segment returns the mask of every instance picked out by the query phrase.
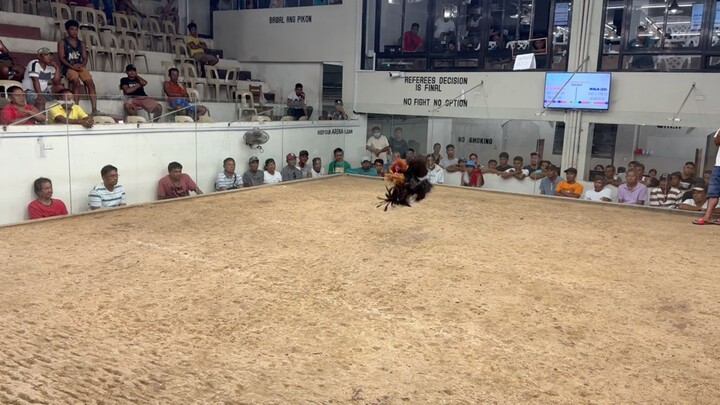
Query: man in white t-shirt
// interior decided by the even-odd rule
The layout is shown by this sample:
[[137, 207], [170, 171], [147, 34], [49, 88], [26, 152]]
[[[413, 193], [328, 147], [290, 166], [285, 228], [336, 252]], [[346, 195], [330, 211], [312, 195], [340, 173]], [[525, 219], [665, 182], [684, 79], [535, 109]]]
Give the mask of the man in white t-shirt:
[[596, 176], [594, 180], [594, 189], [585, 191], [584, 200], [597, 201], [612, 202], [612, 194], [610, 189], [605, 186], [605, 178], [601, 176]]
[[62, 77], [58, 66], [53, 57], [53, 54], [47, 46], [39, 49], [37, 54], [38, 58], [30, 61], [26, 68], [26, 73], [22, 83], [23, 88], [26, 94], [26, 100], [28, 104], [32, 104], [39, 110], [44, 110], [46, 102], [53, 100], [51, 92], [55, 92], [62, 88], [60, 82]]
[[313, 108], [307, 105], [305, 98], [305, 94], [303, 90], [303, 85], [300, 83], [296, 83], [294, 90], [288, 94], [287, 99], [287, 114], [292, 117], [296, 120], [303, 116], [310, 118], [312, 114]]
[[111, 165], [106, 165], [101, 170], [101, 175], [103, 182], [92, 188], [88, 196], [88, 205], [91, 210], [94, 210], [103, 208], [123, 206], [126, 205], [126, 194], [122, 186], [118, 182], [118, 172], [117, 168]]
[[458, 159], [455, 155], [455, 146], [449, 143], [446, 147], [446, 156], [440, 160], [439, 164], [445, 171], [450, 172], [456, 172], [459, 170], [458, 165]]
[[388, 152], [390, 149], [390, 145], [388, 140], [386, 136], [382, 135], [380, 127], [376, 126], [372, 128], [372, 133], [370, 137], [366, 143], [366, 150], [370, 151], [372, 156], [372, 161], [377, 159], [381, 159], [387, 162]]
[[434, 158], [432, 154], [428, 154], [426, 158], [427, 165], [428, 169], [428, 179], [431, 184], [444, 184], [444, 170], [440, 166], [435, 164]]
[[444, 15], [443, 17], [439, 18], [435, 21], [435, 26], [434, 37], [435, 45], [436, 49], [441, 50], [446, 50], [448, 43], [449, 43], [455, 40], [455, 36], [456, 26], [454, 22], [448, 16]]

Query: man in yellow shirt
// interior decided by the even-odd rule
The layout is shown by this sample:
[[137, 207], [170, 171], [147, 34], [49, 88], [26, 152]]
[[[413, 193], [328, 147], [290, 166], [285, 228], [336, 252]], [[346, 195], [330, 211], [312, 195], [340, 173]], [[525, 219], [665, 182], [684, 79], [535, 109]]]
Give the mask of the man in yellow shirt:
[[197, 30], [197, 25], [192, 21], [187, 27], [190, 34], [185, 39], [189, 54], [189, 56], [197, 61], [201, 63], [201, 75], [204, 74], [204, 65], [209, 65], [214, 66], [220, 61], [216, 56], [204, 53], [208, 46], [198, 37]]
[[573, 198], [578, 198], [582, 195], [583, 187], [580, 183], [576, 182], [577, 170], [574, 168], [569, 168], [564, 171], [566, 175], [566, 180], [562, 180], [557, 186], [555, 190], [555, 195], [557, 196]]
[[58, 103], [48, 110], [49, 120], [50, 123], [59, 124], [79, 124], [86, 128], [91, 128], [95, 122], [88, 116], [80, 106], [74, 103], [74, 93], [69, 89], [62, 89], [58, 95]]

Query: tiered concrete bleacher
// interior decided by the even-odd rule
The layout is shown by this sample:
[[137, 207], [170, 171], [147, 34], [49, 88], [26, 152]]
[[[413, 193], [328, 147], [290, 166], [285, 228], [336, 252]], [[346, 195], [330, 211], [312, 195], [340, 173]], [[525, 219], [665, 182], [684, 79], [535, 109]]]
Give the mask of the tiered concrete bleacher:
[[[80, 7], [78, 11], [62, 9], [54, 3], [39, 2], [36, 6], [25, 6], [25, 12], [37, 7], [37, 15], [0, 11], [0, 37], [20, 64], [26, 65], [31, 60], [36, 58], [36, 50], [42, 47], [56, 49], [58, 40], [64, 36], [64, 22], [68, 17], [81, 18], [86, 29], [80, 31], [88, 50], [89, 66], [96, 85], [100, 110], [115, 115], [124, 115], [119, 87], [119, 80], [125, 76], [124, 67], [127, 63], [145, 62], [140, 65], [141, 76], [147, 80], [146, 93], [159, 100], [164, 99], [162, 85], [169, 67], [177, 67], [181, 73], [181, 81], [188, 87], [197, 91], [198, 99], [208, 106], [215, 117], [229, 121], [237, 120], [239, 116], [235, 98], [239, 91], [247, 90], [252, 83], [249, 72], [241, 70], [238, 61], [224, 59], [211, 71], [211, 83], [197, 72], [195, 61], [188, 57], [183, 39], [174, 30], [174, 24], [153, 25], [154, 31], [137, 30], [142, 21], [138, 17], [116, 18], [116, 26], [108, 26], [104, 20], [104, 14], [97, 10], [91, 11]], [[207, 103], [208, 99], [214, 101], [221, 99], [231, 103]], [[55, 8], [56, 18], [51, 17], [50, 4]], [[269, 87], [265, 82], [258, 82], [265, 85], [265, 92]], [[147, 1], [151, 5], [159, 2]], [[162, 29], [168, 30], [161, 36]]]

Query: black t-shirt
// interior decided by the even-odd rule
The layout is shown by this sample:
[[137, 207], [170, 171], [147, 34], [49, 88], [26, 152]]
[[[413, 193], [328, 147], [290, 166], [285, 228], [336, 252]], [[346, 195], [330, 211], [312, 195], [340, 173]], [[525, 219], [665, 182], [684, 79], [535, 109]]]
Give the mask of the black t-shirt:
[[497, 171], [503, 172], [510, 169], [510, 168], [514, 168], [512, 167], [514, 166], [507, 164], [503, 165], [498, 165], [496, 168]]
[[396, 140], [393, 136], [389, 141], [391, 149], [394, 153], [396, 151], [400, 153], [402, 159], [406, 158], [407, 148], [408, 150], [408, 144], [406, 140], [404, 139]]
[[128, 85], [129, 88], [140, 87], [140, 89], [135, 91], [131, 93], [127, 93], [126, 96], [134, 97], [141, 96], [148, 96], [144, 91], [144, 87], [140, 85], [140, 82], [136, 79], [138, 78], [123, 77], [120, 82], [120, 87], [123, 88], [123, 86]]

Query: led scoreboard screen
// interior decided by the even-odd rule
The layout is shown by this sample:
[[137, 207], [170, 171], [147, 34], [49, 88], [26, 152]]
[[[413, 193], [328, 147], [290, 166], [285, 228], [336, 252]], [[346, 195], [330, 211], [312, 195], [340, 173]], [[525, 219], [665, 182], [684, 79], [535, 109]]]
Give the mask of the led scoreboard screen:
[[547, 72], [545, 80], [544, 100], [543, 107], [553, 109], [608, 110], [609, 104], [611, 73], [602, 72], [600, 73], [563, 73]]

